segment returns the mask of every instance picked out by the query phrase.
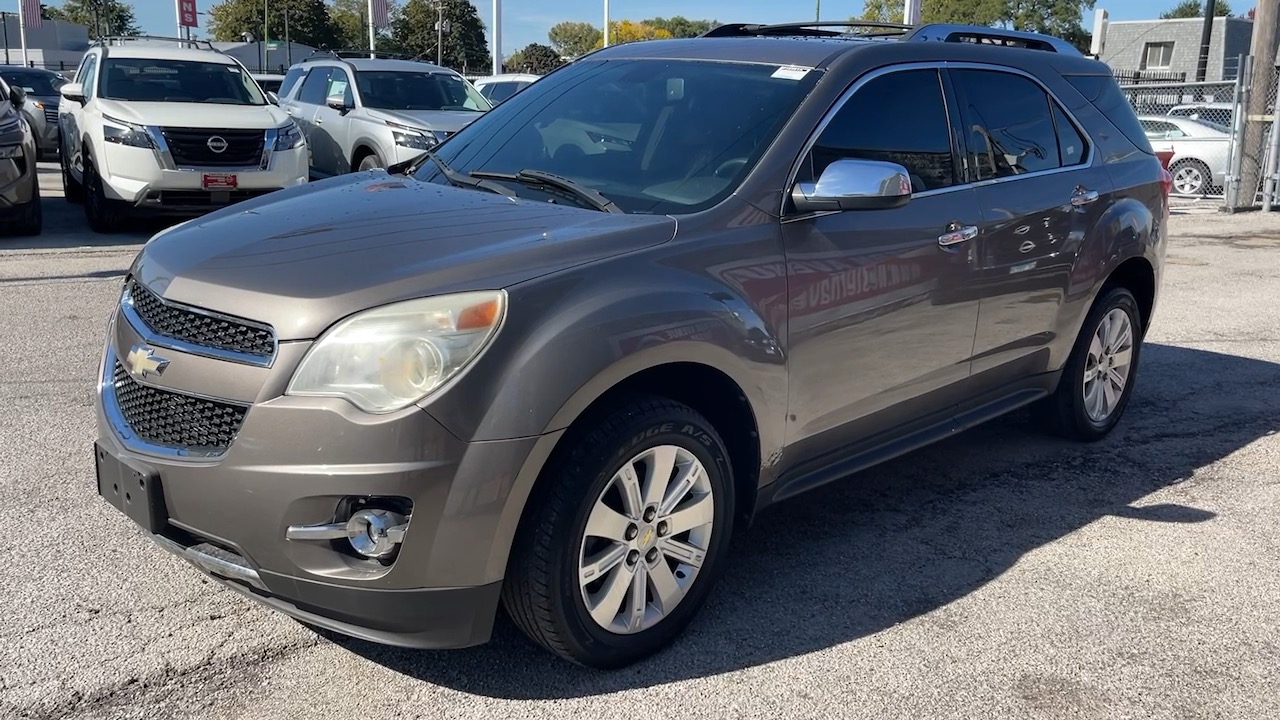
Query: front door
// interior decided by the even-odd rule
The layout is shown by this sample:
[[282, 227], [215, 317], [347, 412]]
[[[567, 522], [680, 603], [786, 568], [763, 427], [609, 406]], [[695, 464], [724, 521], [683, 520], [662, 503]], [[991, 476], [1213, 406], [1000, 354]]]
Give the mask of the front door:
[[978, 266], [974, 288], [981, 300], [973, 366], [973, 394], [980, 396], [1005, 392], [1015, 384], [1051, 369], [1050, 346], [1057, 337], [1073, 265], [1089, 235], [1097, 225], [1111, 193], [1111, 179], [1080, 130], [1056, 100], [1040, 84], [1023, 75], [999, 69], [953, 69], [948, 71], [958, 99], [978, 202], [984, 213], [984, 229], [977, 243]]
[[341, 98], [347, 108], [354, 108], [354, 93], [349, 75], [344, 68], [333, 67], [330, 74], [324, 100], [317, 107], [313, 120], [319, 140], [315, 149], [315, 163], [317, 168], [326, 175], [337, 175], [351, 172], [351, 158], [347, 156], [348, 138], [350, 131], [350, 111], [336, 110], [328, 105], [328, 100]]
[[323, 106], [328, 92], [330, 75], [333, 68], [326, 66], [317, 66], [309, 71], [297, 93], [296, 98], [284, 104], [285, 109], [298, 124], [306, 137], [309, 155], [309, 162], [312, 172], [318, 174], [323, 172], [319, 161], [323, 153], [320, 149], [327, 144], [323, 129], [316, 126], [314, 120], [319, 108]]
[[803, 164], [800, 180], [813, 180], [835, 159], [856, 158], [895, 162], [908, 169], [915, 191], [907, 205], [896, 209], [844, 211], [783, 219], [789, 283], [789, 364], [788, 465], [831, 454], [837, 455], [916, 425], [947, 420], [960, 399], [969, 375], [978, 311], [978, 300], [959, 292], [971, 281], [972, 235], [983, 220], [973, 188], [964, 186], [953, 119], [938, 69], [905, 67], [872, 78], [853, 92], [824, 129]]

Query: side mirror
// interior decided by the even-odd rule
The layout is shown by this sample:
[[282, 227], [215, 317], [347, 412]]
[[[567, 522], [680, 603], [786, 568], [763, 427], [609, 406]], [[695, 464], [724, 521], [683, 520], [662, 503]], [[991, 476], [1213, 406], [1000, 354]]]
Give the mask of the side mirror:
[[900, 207], [908, 203], [913, 191], [909, 173], [903, 166], [887, 162], [855, 159], [841, 159], [828, 164], [816, 183], [797, 183], [792, 192], [792, 199], [799, 212], [890, 209]]
[[82, 83], [72, 83], [63, 84], [58, 90], [61, 96], [69, 100], [79, 102], [83, 104], [86, 100]]
[[10, 100], [14, 108], [21, 108], [26, 101], [27, 96], [25, 91], [22, 87], [12, 86], [10, 94]]
[[345, 96], [341, 94], [330, 95], [326, 100], [326, 105], [331, 108], [345, 114], [350, 109], [345, 100]]

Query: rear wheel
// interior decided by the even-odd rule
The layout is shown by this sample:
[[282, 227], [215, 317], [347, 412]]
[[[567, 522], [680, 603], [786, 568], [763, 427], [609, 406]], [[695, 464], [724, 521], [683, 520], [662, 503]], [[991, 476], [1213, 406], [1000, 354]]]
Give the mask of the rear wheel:
[[1129, 401], [1135, 382], [1143, 332], [1137, 302], [1130, 291], [1122, 287], [1113, 287], [1105, 292], [1088, 316], [1064, 369], [1064, 373], [1054, 394], [1037, 404], [1034, 409], [1038, 418], [1049, 430], [1070, 439], [1092, 441], [1105, 437], [1119, 421]]
[[99, 233], [113, 233], [118, 231], [128, 218], [126, 203], [106, 198], [102, 180], [91, 163], [86, 162], [84, 171], [85, 185], [85, 199], [84, 203], [86, 218], [92, 230]]
[[1189, 195], [1202, 195], [1210, 190], [1212, 177], [1211, 172], [1206, 164], [1198, 160], [1181, 160], [1171, 167], [1174, 189], [1178, 194]]
[[734, 507], [732, 475], [724, 444], [706, 419], [687, 406], [666, 399], [646, 399], [622, 406], [576, 441], [574, 449], [544, 477], [542, 489], [531, 499], [513, 549], [511, 566], [502, 594], [507, 613], [527, 635], [551, 651], [578, 664], [609, 669], [630, 664], [664, 648], [677, 638], [699, 610], [716, 578], [728, 547]]

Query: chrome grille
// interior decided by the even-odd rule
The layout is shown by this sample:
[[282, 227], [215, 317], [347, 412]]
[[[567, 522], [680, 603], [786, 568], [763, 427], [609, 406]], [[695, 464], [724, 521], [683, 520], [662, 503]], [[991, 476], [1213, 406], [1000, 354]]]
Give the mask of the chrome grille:
[[[232, 130], [166, 127], [161, 130], [175, 164], [181, 167], [191, 166], [202, 167], [255, 167], [260, 164], [265, 144], [265, 130]], [[226, 148], [221, 152], [214, 152], [209, 146], [210, 138], [221, 137], [226, 143]]]
[[142, 321], [153, 331], [162, 335], [196, 345], [250, 355], [262, 358], [270, 358], [275, 352], [275, 339], [273, 331], [267, 327], [204, 313], [167, 303], [135, 280], [131, 278], [128, 283], [128, 294], [134, 310]]
[[246, 406], [224, 403], [145, 386], [133, 380], [118, 360], [114, 367], [114, 390], [116, 403], [127, 425], [140, 439], [153, 444], [187, 449], [214, 450], [226, 450], [234, 440], [248, 411]]

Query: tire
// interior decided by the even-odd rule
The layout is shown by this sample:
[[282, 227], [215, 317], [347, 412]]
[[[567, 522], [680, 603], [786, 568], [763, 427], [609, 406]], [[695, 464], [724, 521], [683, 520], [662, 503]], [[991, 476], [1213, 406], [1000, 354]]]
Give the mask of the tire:
[[[527, 507], [517, 534], [501, 599], [509, 617], [526, 635], [552, 652], [579, 665], [601, 669], [618, 668], [640, 660], [670, 645], [693, 619], [716, 580], [729, 546], [734, 508], [732, 471], [724, 444], [710, 423], [693, 409], [665, 398], [642, 398], [618, 408], [575, 439], [567, 456], [549, 466]], [[704, 471], [686, 494], [667, 488], [678, 500], [674, 514], [649, 516], [647, 506], [634, 521], [623, 492], [622, 468], [630, 464], [639, 480], [634, 491], [642, 496], [648, 486], [642, 473], [654, 459], [674, 458], [673, 478], [683, 480], [696, 461]], [[579, 581], [586, 559], [603, 556], [619, 558], [584, 586]], [[646, 592], [643, 620], [628, 627], [640, 615], [622, 613], [631, 607], [630, 594], [637, 586]], [[620, 590], [613, 604], [600, 601], [593, 619], [587, 598], [604, 599], [611, 587]], [[620, 542], [587, 535], [588, 520], [599, 530], [605, 529]], [[669, 606], [663, 609], [656, 587], [666, 588]], [[676, 518], [681, 527], [674, 533], [663, 518]], [[644, 504], [643, 498], [629, 502], [632, 508]], [[697, 563], [681, 563], [676, 555]]]
[[34, 181], [32, 200], [18, 213], [10, 230], [10, 234], [21, 237], [35, 236], [40, 235], [43, 229], [43, 213], [38, 181]]
[[371, 153], [362, 157], [357, 167], [357, 172], [362, 172], [385, 167], [384, 163], [381, 160], [375, 153]]
[[[1032, 410], [1044, 428], [1068, 439], [1089, 442], [1099, 440], [1109, 434], [1123, 416], [1135, 385], [1144, 331], [1137, 302], [1130, 291], [1122, 287], [1112, 287], [1105, 290], [1090, 312], [1077, 339], [1055, 392], [1034, 406]], [[1086, 376], [1094, 376], [1099, 348], [1116, 363], [1117, 375], [1123, 375], [1123, 384], [1118, 393], [1107, 393], [1116, 387], [1108, 372], [1103, 379], [1087, 381]], [[1124, 328], [1119, 327], [1113, 354], [1107, 352], [1106, 343], [1094, 344], [1095, 336], [1101, 331], [1104, 321], [1128, 324], [1128, 342], [1123, 341]], [[1128, 365], [1122, 364], [1126, 348], [1128, 352]], [[1099, 407], [1095, 400], [1106, 403]]]
[[1206, 193], [1212, 185], [1213, 178], [1210, 170], [1206, 164], [1199, 160], [1190, 159], [1178, 161], [1171, 166], [1170, 171], [1174, 179], [1174, 189], [1177, 193], [1187, 195], [1201, 195]]
[[119, 231], [128, 217], [127, 208], [124, 203], [108, 199], [105, 195], [101, 180], [92, 164], [86, 162], [84, 174], [85, 182], [85, 198], [84, 205], [86, 218], [91, 229], [98, 233], [107, 234]]
[[74, 179], [67, 164], [68, 161], [65, 153], [61, 153], [60, 164], [64, 197], [67, 202], [74, 204], [81, 204], [84, 200], [84, 188], [82, 184]]

